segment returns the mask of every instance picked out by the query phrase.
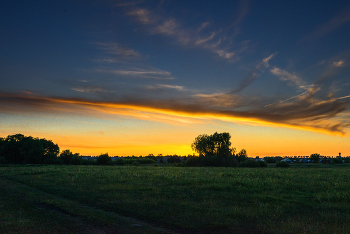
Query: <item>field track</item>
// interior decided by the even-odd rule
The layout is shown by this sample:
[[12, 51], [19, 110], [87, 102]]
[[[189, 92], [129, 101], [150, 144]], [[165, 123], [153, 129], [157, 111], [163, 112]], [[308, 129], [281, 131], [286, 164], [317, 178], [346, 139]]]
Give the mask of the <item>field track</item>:
[[[156, 226], [137, 219], [123, 216], [113, 212], [104, 211], [96, 208], [87, 206], [71, 200], [65, 199], [55, 195], [44, 192], [32, 187], [7, 179], [0, 177], [1, 197], [0, 206], [2, 209], [2, 213], [9, 212], [2, 217], [7, 217], [7, 221], [2, 220], [2, 222], [8, 222], [7, 229], [2, 229], [5, 225], [0, 226], [0, 233], [49, 233], [78, 233], [94, 233], [98, 234], [111, 233], [161, 233], [176, 234], [177, 232]], [[93, 212], [99, 217], [99, 220], [92, 221], [87, 219], [82, 214], [90, 213]], [[73, 213], [67, 209], [61, 208], [62, 204], [68, 205], [70, 209], [76, 211]], [[34, 222], [39, 225], [34, 227], [29, 226], [24, 229], [26, 223], [30, 224]], [[55, 221], [58, 216], [59, 222], [55, 224]], [[113, 220], [112, 224], [108, 221]], [[55, 216], [54, 220], [50, 219]]]
[[299, 166], [288, 168], [276, 168], [271, 165], [267, 168], [204, 168], [145, 166], [96, 166], [12, 165], [0, 167], [0, 233], [181, 233], [188, 234], [217, 233], [263, 233], [267, 234], [304, 233], [350, 233], [350, 179], [349, 175], [350, 169], [349, 165], [333, 166], [311, 165], [307, 167]]

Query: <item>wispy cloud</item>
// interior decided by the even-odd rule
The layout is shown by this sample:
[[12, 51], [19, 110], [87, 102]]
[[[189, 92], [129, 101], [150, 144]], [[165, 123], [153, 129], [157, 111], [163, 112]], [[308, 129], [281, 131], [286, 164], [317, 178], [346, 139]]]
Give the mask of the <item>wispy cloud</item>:
[[[170, 17], [166, 18], [159, 15], [155, 15], [150, 11], [146, 9], [139, 8], [131, 10], [128, 14], [134, 17], [139, 22], [143, 25], [146, 26], [151, 34], [161, 34], [175, 39], [180, 44], [185, 46], [198, 47], [209, 51], [218, 55], [223, 58], [234, 61], [234, 56], [236, 56], [240, 53], [245, 49], [247, 45], [243, 45], [239, 44], [233, 45], [224, 37], [219, 35], [222, 30], [214, 30], [207, 34], [203, 32], [203, 29], [208, 27], [210, 24], [209, 22], [205, 22], [201, 24], [198, 28], [192, 29], [186, 29], [175, 19]], [[234, 46], [239, 48], [232, 49]]]
[[232, 28], [232, 26], [235, 30], [235, 34], [239, 34], [240, 32], [239, 24], [240, 26], [240, 24], [246, 16], [249, 11], [250, 5], [251, 0], [241, 0], [239, 3], [238, 11], [237, 13], [237, 17], [235, 21], [231, 24], [229, 28]]
[[148, 10], [144, 9], [137, 9], [130, 11], [128, 14], [135, 17], [139, 22], [146, 25], [148, 24], [152, 24], [156, 22], [157, 21], [156, 17], [151, 14]]
[[[325, 62], [325, 69], [326, 69], [314, 82], [315, 85], [321, 85], [327, 80], [335, 78], [343, 69], [343, 68], [348, 66], [348, 62], [345, 61], [349, 60], [348, 57], [349, 56], [348, 52], [344, 52], [346, 53], [344, 57], [344, 53], [340, 56], [336, 56], [336, 58], [330, 59], [329, 58], [327, 62]], [[347, 59], [343, 58], [346, 57], [347, 57]], [[338, 58], [341, 57], [341, 59]]]
[[286, 81], [290, 84], [288, 85], [296, 86], [301, 89], [308, 89], [311, 87], [305, 84], [307, 83], [303, 81], [303, 79], [295, 74], [290, 73], [284, 70], [282, 70], [276, 67], [275, 67], [269, 71], [271, 72], [271, 73], [277, 76], [283, 81]]
[[237, 88], [233, 89], [230, 93], [232, 94], [240, 92], [244, 89], [248, 87], [251, 84], [260, 76], [257, 72], [256, 70], [252, 71], [251, 71], [249, 75], [244, 78], [240, 83]]
[[263, 65], [263, 66], [268, 67], [270, 66], [269, 63], [270, 60], [277, 55], [277, 51], [276, 53], [274, 53], [263, 59], [261, 63], [256, 67], [259, 68]]
[[208, 26], [210, 25], [210, 22], [203, 22], [199, 28], [197, 29], [197, 33], [199, 33]]
[[176, 79], [172, 77], [170, 72], [154, 68], [149, 65], [148, 66], [144, 59], [140, 59], [142, 58], [141, 54], [133, 49], [122, 46], [120, 44], [112, 42], [106, 43], [94, 43], [98, 49], [105, 51], [108, 54], [115, 55], [119, 56], [116, 58], [111, 58], [95, 59], [94, 61], [98, 63], [104, 64], [105, 65], [91, 70], [95, 72], [117, 75], [115, 77], [127, 77], [143, 79], [169, 80]]
[[171, 80], [176, 78], [172, 77], [170, 72], [157, 69], [146, 69], [134, 68], [129, 70], [119, 69], [96, 69], [93, 71], [101, 73], [107, 73], [114, 74], [120, 76], [125, 76], [137, 78], [150, 79], [167, 80]]
[[262, 61], [257, 64], [255, 68], [251, 71], [250, 71], [249, 75], [244, 78], [238, 86], [238, 87], [234, 89], [229, 93], [233, 94], [237, 93], [241, 91], [246, 88], [256, 80], [260, 75], [258, 72], [259, 71], [261, 67], [269, 67], [269, 61], [278, 53], [274, 53], [263, 59], [262, 60]]
[[333, 62], [333, 65], [337, 67], [341, 67], [345, 66], [345, 62], [343, 60], [339, 60], [341, 61]]
[[201, 39], [203, 38], [201, 38], [196, 41], [195, 40], [195, 45], [199, 45], [207, 42], [212, 40], [216, 34], [217, 33], [213, 32], [212, 33], [209, 37], [205, 38]]
[[[75, 109], [77, 114], [94, 114], [101, 113], [109, 115], [122, 115], [152, 121], [168, 121], [169, 124], [176, 119], [180, 122], [193, 123], [197, 121], [203, 121], [207, 119], [215, 119], [232, 122], [244, 122], [248, 124], [275, 126], [293, 128], [331, 134], [346, 134], [350, 124], [349, 119], [336, 119], [337, 116], [347, 113], [346, 111], [350, 95], [339, 98], [327, 99], [322, 100], [315, 98], [315, 91], [309, 90], [310, 91], [289, 101], [273, 105], [258, 109], [251, 109], [237, 110], [235, 101], [233, 96], [218, 94], [214, 94], [210, 96], [199, 95], [192, 99], [188, 96], [185, 100], [182, 98], [162, 99], [164, 100], [144, 98], [139, 99], [135, 98], [122, 98], [118, 101], [97, 101], [90, 99], [78, 99], [56, 98], [28, 95], [20, 95], [0, 93], [0, 112], [22, 112], [26, 111], [39, 112], [47, 112], [70, 113]], [[233, 100], [232, 105], [224, 106], [221, 101]], [[214, 98], [210, 103], [205, 100], [211, 100]], [[236, 99], [239, 105], [240, 100]]]
[[324, 36], [325, 35], [330, 33], [335, 30], [339, 28], [350, 21], [350, 9], [349, 7], [340, 12], [338, 14], [328, 21], [320, 26], [314, 31], [302, 39], [303, 40], [315, 40]]
[[166, 89], [172, 89], [180, 91], [184, 91], [186, 89], [182, 86], [172, 85], [161, 84], [157, 84], [159, 85], [152, 85], [146, 86], [146, 89], [151, 90]]
[[79, 80], [80, 82], [87, 83], [92, 81], [81, 79], [83, 80]]
[[[111, 42], [103, 42], [105, 43], [99, 42], [95, 42], [97, 43], [93, 43], [97, 46], [97, 48], [102, 50], [109, 54], [116, 55], [117, 55], [122, 59], [132, 59], [139, 58], [141, 57], [140, 53], [134, 50], [121, 45], [117, 43]], [[108, 62], [112, 62], [116, 60], [113, 60], [109, 59]]]
[[71, 89], [78, 92], [87, 93], [114, 93], [117, 91], [113, 91], [105, 89], [98, 87], [76, 87]]
[[[179, 39], [182, 38], [182, 40], [181, 41], [188, 41], [186, 33], [180, 29], [179, 25], [175, 19], [168, 19], [166, 20], [165, 20], [160, 24], [153, 28], [153, 31], [154, 33], [163, 34], [170, 36], [175, 36], [179, 38]], [[180, 33], [180, 35], [174, 35], [178, 33]], [[187, 38], [184, 40], [183, 39], [183, 38]]]
[[226, 108], [228, 107], [233, 108], [237, 108], [241, 107], [243, 100], [243, 98], [239, 96], [233, 94], [223, 93], [215, 93], [211, 94], [196, 94], [192, 96], [196, 99], [196, 101], [202, 105], [206, 104], [212, 106], [222, 107]]
[[346, 98], [350, 98], [350, 95], [345, 96], [336, 98], [334, 99], [336, 100], [345, 99]]
[[293, 99], [298, 98], [302, 96], [303, 96], [309, 92], [311, 91], [307, 90], [306, 91], [298, 95], [282, 100], [280, 100], [277, 102], [265, 105], [264, 107], [267, 107], [272, 105], [281, 104], [285, 102], [289, 101]]
[[275, 121], [282, 121], [285, 123], [307, 128], [309, 127], [323, 130], [331, 132], [345, 134], [345, 130], [350, 126], [350, 121], [340, 122], [329, 121], [340, 114], [346, 112], [346, 107], [350, 101], [344, 102], [338, 100], [340, 99], [332, 99], [320, 100], [315, 98], [314, 96], [318, 89], [311, 89], [300, 95], [290, 98], [289, 101], [292, 99], [296, 100], [288, 103], [288, 99], [274, 105], [267, 105], [265, 109], [260, 110], [272, 119], [278, 118]]
[[101, 59], [95, 59], [93, 60], [94, 62], [103, 64], [108, 63], [117, 63], [124, 62], [126, 61], [121, 59], [107, 58], [103, 58]]
[[142, 70], [144, 71], [136, 70], [115, 70], [107, 71], [97, 70], [95, 71], [104, 72], [110, 72], [115, 74], [126, 75], [138, 76], [139, 75], [150, 75], [148, 74], [157, 75], [162, 75], [169, 76], [170, 74], [170, 72], [162, 71], [156, 71]]

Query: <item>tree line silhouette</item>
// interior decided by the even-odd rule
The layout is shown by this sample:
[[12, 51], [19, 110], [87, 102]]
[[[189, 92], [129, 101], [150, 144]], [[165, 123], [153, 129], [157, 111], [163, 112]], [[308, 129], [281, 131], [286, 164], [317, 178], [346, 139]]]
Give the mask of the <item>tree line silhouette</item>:
[[191, 145], [192, 149], [199, 154], [199, 157], [191, 157], [186, 160], [186, 165], [191, 166], [205, 166], [228, 167], [240, 166], [245, 167], [265, 167], [268, 165], [264, 162], [260, 162], [253, 160], [249, 160], [247, 154], [247, 150], [243, 149], [236, 154], [236, 148], [231, 147], [231, 138], [230, 134], [226, 132], [220, 133], [215, 132], [213, 135], [202, 134], [196, 137], [194, 141]]
[[[35, 138], [31, 136], [25, 136], [21, 134], [9, 135], [4, 138], [0, 138], [0, 164], [70, 164], [75, 165], [86, 164], [109, 165], [113, 164], [118, 165], [135, 165], [156, 163], [158, 158], [162, 164], [164, 156], [147, 156], [143, 158], [127, 157], [118, 159], [114, 162], [107, 154], [103, 154], [91, 160], [85, 160], [77, 153], [73, 153], [69, 150], [65, 150], [60, 153], [59, 146], [50, 140]], [[184, 157], [181, 161], [179, 156], [167, 156], [167, 163], [172, 163], [187, 166], [238, 166], [236, 165], [245, 166], [265, 166], [254, 162], [247, 162], [247, 152], [243, 148], [239, 153], [235, 154], [236, 148], [231, 147], [231, 137], [229, 133], [215, 133], [211, 135], [204, 134], [197, 136], [191, 146], [193, 150], [199, 154], [199, 157], [195, 156]]]
[[50, 140], [35, 138], [29, 136], [27, 137], [21, 134], [16, 134], [14, 135], [10, 135], [5, 138], [0, 138], [0, 162], [18, 164], [22, 163], [27, 164], [51, 164], [56, 162], [59, 151], [59, 147]]

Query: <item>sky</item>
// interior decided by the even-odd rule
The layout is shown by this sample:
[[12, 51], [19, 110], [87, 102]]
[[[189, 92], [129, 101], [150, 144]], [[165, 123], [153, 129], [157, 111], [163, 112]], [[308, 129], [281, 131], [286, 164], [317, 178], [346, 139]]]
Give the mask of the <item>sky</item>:
[[69, 149], [73, 152], [85, 155], [98, 155], [104, 153], [120, 156], [158, 154], [184, 155], [193, 154], [191, 144], [197, 135], [230, 132], [232, 145], [238, 150], [246, 149], [249, 157], [287, 155], [294, 156], [316, 154], [335, 156], [341, 152], [343, 156], [350, 155], [350, 1], [232, 1], [184, 1], [180, 0], [148, 1], [101, 0], [97, 1], [27, 1], [15, 0], [0, 3], [0, 137], [19, 133], [52, 140], [59, 145], [61, 150]]

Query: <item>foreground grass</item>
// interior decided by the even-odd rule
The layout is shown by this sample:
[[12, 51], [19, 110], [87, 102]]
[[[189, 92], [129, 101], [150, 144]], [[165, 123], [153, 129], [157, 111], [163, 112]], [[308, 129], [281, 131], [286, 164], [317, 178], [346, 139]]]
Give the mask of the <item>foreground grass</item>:
[[[43, 232], [49, 231], [60, 233], [63, 229], [73, 233], [77, 230], [85, 233], [110, 230], [128, 233], [144, 233], [165, 232], [170, 229], [176, 232], [199, 233], [350, 233], [350, 186], [349, 167], [310, 168], [291, 167], [287, 169], [281, 168], [200, 168], [109, 166], [14, 166], [10, 167], [0, 167], [0, 176], [3, 189], [0, 193], [1, 199], [0, 229], [10, 232], [33, 226], [34, 230], [39, 226]], [[152, 225], [135, 225], [135, 221], [124, 217], [130, 217]], [[35, 226], [38, 219], [42, 225]], [[22, 210], [20, 214], [16, 213], [17, 208]], [[60, 218], [55, 217], [58, 212]], [[153, 228], [158, 226], [164, 229]]]
[[16, 182], [2, 178], [0, 178], [0, 233], [67, 233], [104, 233], [121, 233], [125, 234], [130, 233], [172, 233], [167, 230], [152, 226], [146, 223], [127, 217], [121, 216], [112, 212], [108, 212], [89, 206], [83, 205], [78, 202], [52, 195]]

